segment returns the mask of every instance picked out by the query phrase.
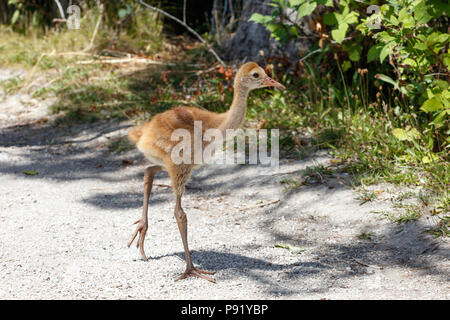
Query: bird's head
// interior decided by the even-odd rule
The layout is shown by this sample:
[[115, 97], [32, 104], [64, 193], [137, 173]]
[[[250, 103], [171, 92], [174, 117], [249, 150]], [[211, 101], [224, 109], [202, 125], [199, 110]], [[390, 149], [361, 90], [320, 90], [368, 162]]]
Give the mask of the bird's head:
[[271, 86], [282, 89], [285, 89], [285, 86], [269, 77], [263, 69], [257, 63], [253, 62], [248, 62], [241, 66], [236, 75], [235, 80], [235, 87], [238, 85], [246, 88], [250, 90]]

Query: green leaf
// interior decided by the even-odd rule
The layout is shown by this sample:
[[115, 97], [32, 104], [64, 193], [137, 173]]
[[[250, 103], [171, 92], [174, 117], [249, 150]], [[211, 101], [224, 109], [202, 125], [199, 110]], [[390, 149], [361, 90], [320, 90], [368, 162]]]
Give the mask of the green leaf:
[[304, 250], [306, 249], [298, 247], [287, 244], [276, 244], [274, 247], [287, 249], [288, 250], [292, 253], [297, 254], [301, 253], [302, 251], [306, 251]]
[[35, 27], [39, 25], [40, 21], [40, 17], [38, 13], [36, 12], [33, 16], [32, 22]]
[[415, 25], [415, 21], [413, 16], [411, 14], [406, 8], [404, 8], [399, 12], [398, 19], [398, 20], [402, 23], [404, 28], [411, 28]]
[[249, 21], [252, 21], [256, 23], [265, 24], [271, 21], [273, 17], [264, 15], [258, 13], [254, 13], [250, 18]]
[[414, 13], [414, 17], [417, 21], [418, 24], [424, 24], [428, 22], [428, 21], [432, 19], [432, 16], [428, 13], [427, 6], [424, 2], [425, 1], [421, 1], [415, 8]]
[[443, 59], [444, 65], [448, 68], [446, 69], [450, 70], [450, 54], [445, 54]]
[[408, 132], [408, 135], [412, 138], [417, 139], [421, 136], [420, 135], [419, 131], [415, 128], [411, 128]]
[[443, 109], [444, 109], [444, 107], [441, 101], [435, 96], [430, 99], [426, 100], [423, 104], [421, 108], [421, 110], [425, 111], [427, 113], [437, 111]]
[[393, 135], [399, 140], [402, 141], [409, 141], [410, 139], [410, 137], [408, 135], [406, 130], [400, 128], [396, 128], [392, 130]]
[[298, 6], [306, 1], [304, 0], [289, 0], [289, 5], [292, 7]]
[[347, 60], [342, 64], [342, 68], [345, 73], [348, 69], [352, 68], [351, 67], [351, 62]]
[[340, 3], [339, 3], [341, 7], [344, 7], [342, 12], [342, 16], [344, 17], [348, 15], [350, 11], [350, 9], [348, 5], [347, 1], [343, 0], [340, 0]]
[[403, 27], [406, 28], [413, 28], [415, 25], [415, 21], [413, 17], [411, 16], [410, 16], [401, 23], [403, 23]]
[[421, 41], [417, 42], [414, 46], [414, 48], [420, 50], [420, 51], [424, 51], [428, 50], [428, 47], [426, 43], [424, 42], [419, 42]]
[[378, 36], [381, 41], [387, 44], [396, 40], [396, 38], [388, 33], [389, 32], [384, 31], [380, 33], [379, 32]]
[[344, 21], [345, 23], [349, 24], [353, 24], [358, 22], [358, 18], [359, 14], [358, 13], [353, 11], [354, 12], [350, 12], [349, 14], [345, 16]]
[[418, 139], [420, 136], [420, 134], [417, 129], [413, 128], [407, 131], [407, 130], [399, 128], [396, 128], [392, 130], [393, 135], [399, 140], [402, 141], [413, 141], [414, 139]]
[[355, 62], [360, 60], [361, 55], [363, 48], [360, 42], [354, 41], [350, 41], [345, 44], [344, 43], [344, 48], [348, 53], [350, 60]]
[[401, 22], [402, 21], [408, 17], [409, 15], [408, 10], [407, 12], [407, 8], [403, 8], [399, 11], [398, 18]]
[[33, 169], [34, 170], [23, 170], [22, 173], [24, 173], [26, 175], [37, 175], [37, 171]]
[[15, 10], [11, 19], [11, 24], [14, 25], [17, 21], [20, 15], [20, 11], [19, 10]]
[[290, 34], [285, 26], [277, 23], [268, 23], [266, 26], [267, 30], [271, 31], [271, 36], [282, 43], [284, 43], [288, 42], [290, 38]]
[[121, 8], [123, 9], [119, 9], [118, 14], [119, 18], [122, 19], [128, 14], [128, 13], [127, 9]]
[[317, 3], [323, 5], [330, 7], [333, 7], [334, 6], [333, 1], [334, 0], [316, 0]]
[[450, 85], [447, 81], [439, 79], [436, 79], [434, 82], [440, 89], [445, 90], [443, 89], [448, 89], [450, 86]]
[[422, 158], [422, 162], [426, 164], [429, 163], [431, 163], [439, 160], [439, 157], [435, 154], [431, 152], [429, 153], [423, 157]]
[[331, 26], [332, 25], [338, 24], [338, 19], [337, 21], [336, 16], [334, 12], [329, 12], [324, 15], [323, 20], [324, 24]]
[[355, 48], [351, 48], [353, 49], [348, 52], [349, 53], [349, 57], [352, 61], [356, 62], [360, 60], [360, 52]]
[[345, 39], [345, 36], [349, 26], [345, 23], [340, 23], [342, 24], [339, 24], [337, 29], [332, 30], [331, 34], [333, 39], [337, 42], [340, 43]]
[[399, 22], [400, 23], [396, 17], [392, 15], [389, 20], [390, 24], [392, 24], [394, 26], [398, 26]]
[[441, 112], [434, 118], [433, 123], [437, 125], [442, 124], [444, 122], [446, 114], [450, 114], [450, 110], [444, 110]]
[[302, 17], [310, 15], [313, 12], [317, 6], [317, 4], [313, 2], [309, 3], [310, 2], [306, 2], [299, 7], [298, 12], [298, 19], [301, 19]]
[[392, 48], [392, 45], [389, 43], [383, 47], [380, 52], [379, 59], [380, 57], [380, 63], [383, 63], [384, 59], [388, 56]]
[[398, 89], [398, 82], [394, 81], [393, 79], [386, 75], [382, 74], [377, 74], [376, 73], [375, 78], [383, 81], [393, 85], [395, 89]]
[[426, 38], [426, 44], [428, 47], [432, 47], [434, 45], [438, 43], [440, 43], [444, 44], [449, 38], [449, 34], [442, 33], [438, 32], [434, 32]]
[[410, 58], [406, 58], [405, 60], [404, 58], [403, 64], [408, 65], [413, 67], [417, 67], [417, 64], [415, 60], [414, 62], [414, 60]]
[[367, 61], [368, 63], [377, 59], [378, 58], [379, 58], [382, 47], [378, 44], [373, 46], [369, 49], [367, 56]]

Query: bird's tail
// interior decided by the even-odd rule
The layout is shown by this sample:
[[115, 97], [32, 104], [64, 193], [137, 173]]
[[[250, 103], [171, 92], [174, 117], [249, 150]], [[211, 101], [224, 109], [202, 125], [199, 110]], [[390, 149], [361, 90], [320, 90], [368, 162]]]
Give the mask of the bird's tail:
[[134, 144], [136, 144], [140, 139], [142, 135], [142, 126], [137, 126], [130, 129], [130, 131], [128, 133], [128, 139]]

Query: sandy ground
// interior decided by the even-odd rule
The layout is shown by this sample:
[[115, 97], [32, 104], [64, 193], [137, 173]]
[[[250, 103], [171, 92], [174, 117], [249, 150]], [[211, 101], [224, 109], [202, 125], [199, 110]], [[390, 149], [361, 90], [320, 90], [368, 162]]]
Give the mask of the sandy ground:
[[[216, 272], [216, 284], [194, 278], [174, 282], [185, 269], [183, 249], [173, 212], [174, 198], [169, 188], [155, 185], [150, 204], [148, 232], [145, 247], [150, 259], [144, 263], [135, 247], [127, 248], [126, 244], [135, 227], [132, 223], [141, 216], [143, 170], [149, 163], [135, 150], [114, 154], [106, 148], [112, 139], [125, 135], [127, 123], [105, 122], [58, 129], [50, 124], [35, 122], [47, 114], [47, 108], [56, 100], [37, 101], [24, 94], [7, 97], [0, 92], [0, 299], [404, 299], [450, 299], [450, 255], [448, 239], [434, 239], [423, 231], [434, 223], [427, 217], [399, 226], [373, 211], [389, 210], [393, 188], [383, 185], [370, 187], [382, 192], [376, 200], [361, 205], [356, 193], [345, 181], [345, 176], [332, 176], [321, 183], [289, 190], [279, 181], [300, 177], [300, 170], [330, 161], [331, 157], [324, 152], [313, 154], [307, 159], [294, 161], [282, 160], [279, 172], [272, 172], [263, 166], [243, 165], [202, 167], [194, 173], [183, 201], [189, 224], [189, 242], [194, 263], [200, 268]], [[158, 173], [155, 184], [170, 184], [166, 173]], [[298, 247], [296, 253], [274, 245], [288, 244]], [[0, 80], [7, 79], [12, 73], [8, 70], [1, 70]], [[36, 170], [37, 175], [24, 175], [23, 170]], [[362, 233], [372, 234], [371, 239], [359, 239]], [[133, 161], [128, 166], [122, 160]]]

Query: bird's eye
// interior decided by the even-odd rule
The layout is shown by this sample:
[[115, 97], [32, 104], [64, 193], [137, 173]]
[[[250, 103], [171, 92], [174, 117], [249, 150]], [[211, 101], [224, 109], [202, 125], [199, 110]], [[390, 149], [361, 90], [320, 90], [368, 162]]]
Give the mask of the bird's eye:
[[253, 72], [253, 77], [256, 78], [260, 77], [259, 76], [259, 74], [255, 72], [254, 74]]

